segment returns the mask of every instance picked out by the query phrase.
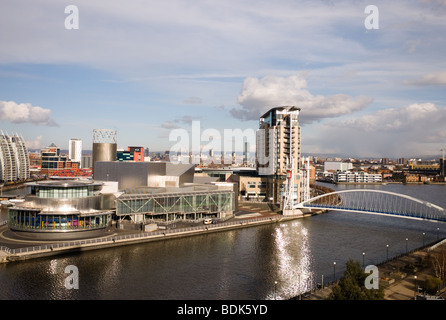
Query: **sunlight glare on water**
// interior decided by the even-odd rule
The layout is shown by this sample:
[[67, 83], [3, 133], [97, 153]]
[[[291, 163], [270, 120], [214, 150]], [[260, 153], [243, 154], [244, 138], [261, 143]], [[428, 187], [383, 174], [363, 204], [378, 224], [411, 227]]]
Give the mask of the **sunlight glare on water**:
[[312, 258], [309, 245], [308, 230], [304, 227], [300, 221], [292, 222], [291, 229], [288, 224], [283, 224], [275, 228], [274, 236], [274, 240], [277, 250], [277, 271], [278, 275], [277, 286], [274, 292], [268, 296], [268, 299], [287, 299], [298, 295], [310, 289], [310, 285], [312, 281], [312, 275], [311, 268]]

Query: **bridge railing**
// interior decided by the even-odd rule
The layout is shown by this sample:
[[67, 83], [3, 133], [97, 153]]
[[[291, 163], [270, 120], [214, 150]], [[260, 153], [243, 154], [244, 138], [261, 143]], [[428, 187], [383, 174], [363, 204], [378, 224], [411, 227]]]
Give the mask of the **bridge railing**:
[[298, 205], [301, 208], [320, 208], [345, 211], [357, 211], [367, 213], [375, 213], [393, 215], [404, 217], [418, 218], [441, 221], [446, 221], [446, 210], [434, 204], [405, 195], [384, 191], [361, 189], [355, 189], [353, 190], [344, 190], [318, 196], [303, 202]]

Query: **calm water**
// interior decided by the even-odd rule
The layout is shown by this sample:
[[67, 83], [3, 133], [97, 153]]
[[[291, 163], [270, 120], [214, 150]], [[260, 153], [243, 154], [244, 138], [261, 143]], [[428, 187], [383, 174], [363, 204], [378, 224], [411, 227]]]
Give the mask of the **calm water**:
[[[316, 283], [327, 282], [342, 275], [347, 259], [352, 258], [361, 261], [365, 252], [364, 261], [366, 265], [379, 263], [387, 258], [386, 244], [390, 245], [388, 253], [390, 257], [406, 252], [406, 236], [409, 250], [422, 245], [425, 231], [425, 243], [437, 240], [437, 226], [441, 237], [446, 237], [446, 224], [363, 214], [340, 212], [332, 212], [321, 215], [283, 223], [166, 241], [135, 245], [9, 264], [0, 265], [0, 299], [173, 299], [259, 299], [290, 298], [309, 288], [310, 282]], [[436, 204], [446, 208], [446, 185], [388, 185], [367, 187], [407, 194]], [[75, 265], [79, 271], [79, 289], [65, 289], [64, 282], [68, 275], [64, 271], [67, 265]], [[338, 190], [352, 187], [328, 185]]]

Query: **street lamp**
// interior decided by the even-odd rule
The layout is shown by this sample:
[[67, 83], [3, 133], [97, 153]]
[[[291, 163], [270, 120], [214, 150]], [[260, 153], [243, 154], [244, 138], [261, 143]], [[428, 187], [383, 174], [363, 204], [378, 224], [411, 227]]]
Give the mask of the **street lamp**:
[[437, 227], [436, 231], [437, 229], [437, 242], [439, 239], [439, 228]]
[[417, 286], [417, 277], [418, 276], [414, 275], [415, 288], [414, 289], [414, 299], [416, 299], [416, 295], [418, 291]]
[[363, 259], [363, 264], [362, 265], [364, 269], [364, 264], [365, 252], [362, 253]]
[[277, 281], [275, 281], [274, 284], [275, 284], [274, 289], [274, 299], [277, 300], [277, 294], [276, 296], [277, 290]]
[[408, 252], [408, 238], [404, 239], [406, 240], [406, 255]]
[[389, 244], [387, 244], [386, 247], [387, 255], [387, 259], [386, 260], [390, 259], [389, 258], [388, 252], [389, 248]]
[[336, 262], [335, 261], [333, 262], [334, 272], [333, 273], [334, 277], [334, 281], [336, 281], [335, 272]]
[[424, 238], [425, 240], [425, 232], [422, 233], [423, 237], [423, 248], [425, 244]]

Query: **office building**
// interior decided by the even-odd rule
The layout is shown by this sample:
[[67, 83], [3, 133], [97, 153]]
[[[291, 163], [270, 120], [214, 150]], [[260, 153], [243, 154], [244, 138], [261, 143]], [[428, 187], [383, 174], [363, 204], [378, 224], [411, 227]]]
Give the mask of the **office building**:
[[23, 137], [17, 134], [13, 135], [8, 135], [3, 133], [0, 136], [0, 181], [4, 182], [21, 181], [28, 179], [30, 176], [30, 161], [29, 154], [24, 141]]
[[85, 154], [87, 155], [82, 155], [81, 160], [81, 167], [84, 168], [92, 168], [92, 155], [90, 154]]
[[78, 139], [70, 139], [69, 144], [69, 155], [68, 153], [69, 159], [70, 161], [75, 162], [81, 163], [82, 161], [82, 140]]
[[325, 172], [348, 171], [353, 169], [353, 164], [349, 162], [331, 161], [325, 161], [324, 164], [324, 170]]
[[58, 174], [58, 172], [68, 169], [80, 169], [80, 162], [75, 162], [70, 160], [68, 155], [62, 154], [60, 148], [55, 145], [56, 144], [51, 144], [50, 146], [41, 150], [41, 168], [40, 173], [44, 175], [51, 175]]
[[124, 149], [117, 150], [117, 161], [129, 161], [140, 162], [144, 162], [145, 159], [144, 154], [144, 149], [141, 147], [128, 147], [127, 150], [122, 150]]
[[333, 182], [336, 183], [381, 183], [382, 181], [382, 175], [380, 174], [371, 174], [364, 172], [350, 172], [346, 171], [348, 172], [335, 172], [333, 175]]

